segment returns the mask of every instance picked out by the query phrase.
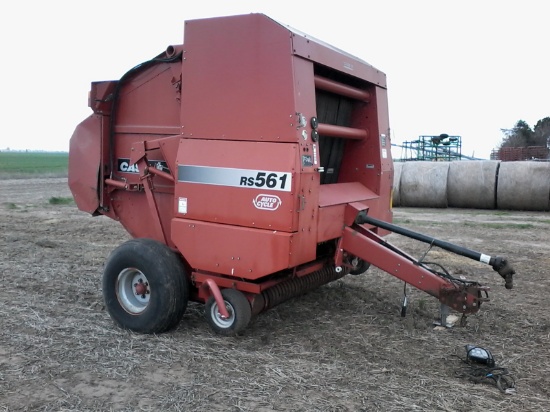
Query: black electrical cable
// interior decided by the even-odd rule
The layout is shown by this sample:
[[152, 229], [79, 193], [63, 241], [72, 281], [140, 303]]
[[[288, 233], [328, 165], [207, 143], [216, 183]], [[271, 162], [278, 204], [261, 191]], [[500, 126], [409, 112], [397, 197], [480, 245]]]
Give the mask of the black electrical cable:
[[426, 266], [422, 266], [426, 269], [435, 274], [439, 276], [447, 279], [451, 281], [468, 285], [480, 285], [478, 282], [465, 280], [452, 276], [441, 264], [434, 262], [427, 262], [425, 261], [420, 263], [422, 263], [422, 265], [431, 265], [436, 266], [440, 268], [442, 272], [438, 271]]
[[[491, 353], [482, 348], [472, 346], [468, 351], [466, 358], [461, 360], [465, 365], [455, 371], [455, 375], [461, 378], [466, 378], [475, 383], [485, 383], [494, 384], [502, 393], [509, 394], [515, 392], [515, 379], [509, 372], [507, 368], [495, 366]], [[468, 355], [474, 350], [479, 350], [486, 351], [489, 357], [485, 360], [473, 360], [473, 358]]]
[[515, 391], [515, 379], [509, 373], [508, 369], [501, 367], [487, 367], [475, 366], [470, 364], [454, 372], [459, 377], [466, 378], [475, 383], [489, 383], [493, 384], [503, 393], [510, 393]]

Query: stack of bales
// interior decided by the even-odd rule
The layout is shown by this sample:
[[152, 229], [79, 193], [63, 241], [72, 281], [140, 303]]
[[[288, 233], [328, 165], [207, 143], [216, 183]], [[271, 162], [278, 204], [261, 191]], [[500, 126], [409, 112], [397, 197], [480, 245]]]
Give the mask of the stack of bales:
[[451, 207], [460, 208], [546, 211], [550, 210], [550, 163], [522, 161], [516, 162], [483, 161], [429, 162], [420, 161], [414, 162], [394, 162], [393, 206], [410, 207], [431, 207], [438, 208]]

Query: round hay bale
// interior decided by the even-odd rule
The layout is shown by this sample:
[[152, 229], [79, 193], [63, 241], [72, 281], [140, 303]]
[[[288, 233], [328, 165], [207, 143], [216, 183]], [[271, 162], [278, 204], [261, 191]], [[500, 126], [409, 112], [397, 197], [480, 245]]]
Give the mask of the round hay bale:
[[550, 210], [550, 163], [542, 162], [518, 161], [516, 162], [501, 162], [498, 175], [497, 192], [497, 208], [502, 209], [515, 210], [546, 211]]
[[393, 180], [392, 190], [393, 188], [392, 197], [392, 203], [393, 207], [397, 207], [401, 205], [400, 194], [400, 182], [403, 164], [403, 162], [393, 162], [394, 171]]
[[499, 165], [499, 161], [477, 161], [456, 161], [450, 163], [449, 170], [447, 188], [448, 207], [483, 209], [496, 209], [496, 188], [497, 176]]
[[447, 182], [449, 167], [449, 162], [431, 162], [419, 161], [417, 162], [408, 162], [404, 163], [401, 173], [400, 186], [400, 198], [401, 206], [416, 207], [424, 207], [443, 208], [447, 207]]

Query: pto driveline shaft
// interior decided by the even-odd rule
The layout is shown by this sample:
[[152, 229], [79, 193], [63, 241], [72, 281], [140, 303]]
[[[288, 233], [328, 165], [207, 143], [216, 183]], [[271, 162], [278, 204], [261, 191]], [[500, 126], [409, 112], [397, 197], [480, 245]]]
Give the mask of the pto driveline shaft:
[[508, 264], [507, 260], [501, 257], [494, 257], [475, 251], [441, 240], [386, 222], [370, 217], [364, 211], [359, 213], [355, 221], [356, 224], [362, 224], [366, 223], [416, 240], [436, 246], [451, 252], [489, 265], [505, 279], [505, 285], [507, 289], [511, 289], [513, 284], [512, 279], [512, 275], [516, 273], [513, 268]]

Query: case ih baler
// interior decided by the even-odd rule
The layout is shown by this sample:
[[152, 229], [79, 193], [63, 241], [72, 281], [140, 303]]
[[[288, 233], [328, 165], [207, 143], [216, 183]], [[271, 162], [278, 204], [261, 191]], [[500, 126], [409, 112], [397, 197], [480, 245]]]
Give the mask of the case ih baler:
[[184, 44], [172, 46], [156, 57], [129, 70], [119, 81], [92, 82], [88, 103], [94, 113], [78, 125], [70, 141], [69, 184], [78, 208], [93, 215], [104, 215], [120, 222], [133, 238], [114, 250], [106, 263], [103, 276], [103, 295], [110, 315], [119, 326], [143, 333], [160, 333], [178, 325], [189, 300], [204, 303], [207, 320], [216, 332], [229, 335], [243, 330], [253, 316], [293, 297], [349, 274], [363, 273], [371, 264], [439, 299], [443, 306], [466, 314], [476, 312], [487, 297], [487, 289], [476, 282], [459, 280], [412, 257], [382, 239], [390, 232], [397, 232], [491, 265], [512, 286], [513, 270], [504, 259], [475, 252], [392, 225], [391, 194], [393, 176], [385, 75], [370, 64], [260, 14], [192, 20], [185, 23]]

